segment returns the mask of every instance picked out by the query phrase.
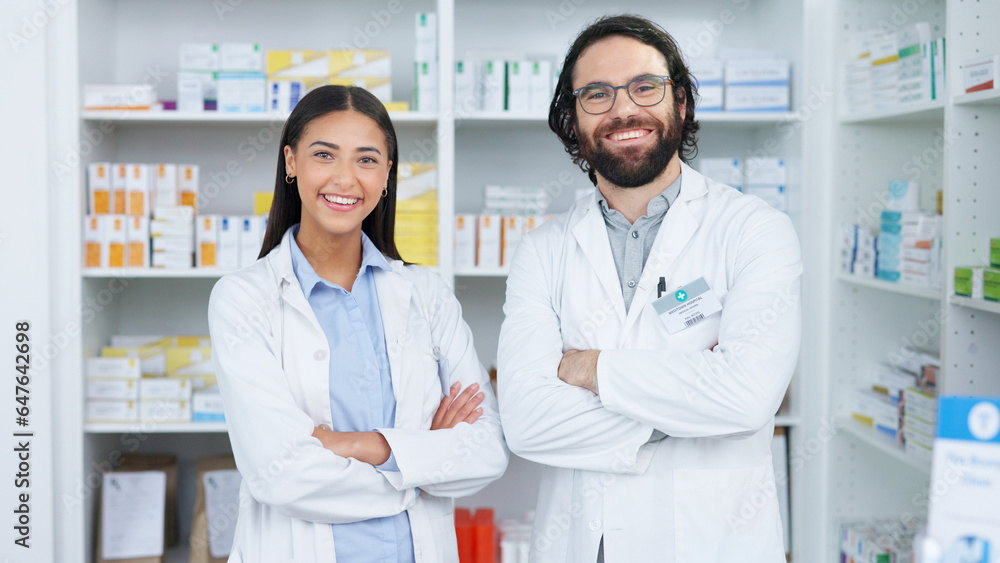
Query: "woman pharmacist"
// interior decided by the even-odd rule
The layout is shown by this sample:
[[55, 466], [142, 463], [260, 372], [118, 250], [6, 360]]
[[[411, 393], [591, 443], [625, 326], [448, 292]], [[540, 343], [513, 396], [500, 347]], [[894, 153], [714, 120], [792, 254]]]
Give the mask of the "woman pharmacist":
[[261, 256], [253, 265], [221, 279], [213, 289], [208, 310], [213, 353], [236, 463], [243, 477], [237, 529], [230, 562], [458, 562], [452, 499], [477, 492], [505, 472], [508, 452], [502, 436], [496, 403], [455, 297], [437, 275], [401, 261], [393, 239], [398, 155], [396, 134], [384, 106], [371, 93], [356, 87], [325, 86], [310, 93], [298, 103], [283, 129], [273, 204]]

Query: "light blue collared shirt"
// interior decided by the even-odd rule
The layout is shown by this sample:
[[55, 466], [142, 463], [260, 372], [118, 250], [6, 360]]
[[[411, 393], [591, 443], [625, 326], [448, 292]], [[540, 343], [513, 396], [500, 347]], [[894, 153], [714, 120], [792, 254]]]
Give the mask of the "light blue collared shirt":
[[[362, 263], [351, 292], [320, 277], [306, 259], [295, 241], [299, 226], [295, 225], [289, 238], [293, 270], [328, 340], [330, 352], [329, 373], [333, 431], [372, 431], [377, 428], [393, 427], [396, 407], [382, 321], [372, 269], [392, 270], [386, 260], [366, 235], [361, 233]], [[412, 536], [407, 513], [403, 512], [397, 515], [352, 523], [332, 525], [337, 560], [346, 562], [397, 563], [412, 563], [414, 559]], [[399, 471], [392, 454], [379, 470]]]

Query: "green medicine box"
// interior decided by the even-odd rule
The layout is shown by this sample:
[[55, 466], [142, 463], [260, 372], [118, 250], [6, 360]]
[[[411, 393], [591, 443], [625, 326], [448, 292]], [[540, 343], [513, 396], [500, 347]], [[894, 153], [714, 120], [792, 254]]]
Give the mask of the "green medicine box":
[[983, 274], [983, 295], [985, 299], [993, 301], [1000, 301], [1000, 269], [994, 268], [985, 268]]
[[954, 290], [956, 295], [972, 297], [973, 268], [967, 267], [956, 267], [954, 275]]
[[990, 263], [993, 268], [1000, 268], [1000, 238], [991, 238], [990, 243]]

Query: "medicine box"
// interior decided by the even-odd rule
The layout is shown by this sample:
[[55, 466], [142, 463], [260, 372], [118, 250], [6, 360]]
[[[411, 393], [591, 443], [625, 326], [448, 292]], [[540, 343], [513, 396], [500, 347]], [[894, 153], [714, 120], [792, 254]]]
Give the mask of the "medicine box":
[[454, 81], [454, 106], [455, 110], [463, 113], [470, 113], [480, 109], [480, 101], [477, 91], [478, 79], [476, 73], [477, 64], [463, 59], [456, 62]]
[[101, 215], [87, 215], [84, 220], [84, 266], [88, 268], [96, 268], [105, 267], [107, 259], [106, 241], [104, 235], [104, 223], [101, 219]]
[[418, 62], [437, 62], [437, 20], [436, 13], [430, 12], [419, 12], [415, 14], [415, 24], [416, 35], [414, 60]]
[[251, 43], [222, 43], [219, 47], [219, 70], [225, 72], [244, 72], [261, 73], [264, 69], [263, 51], [261, 49], [259, 44]]
[[[204, 110], [207, 89], [205, 85], [206, 78], [214, 81], [216, 78], [215, 73], [178, 72], [177, 79], [177, 112], [200, 112]], [[217, 83], [212, 90], [217, 93]]]
[[151, 211], [151, 181], [149, 165], [143, 164], [127, 164], [126, 186], [128, 205], [125, 213], [135, 216], [149, 216]]
[[476, 263], [478, 267], [489, 268], [499, 268], [501, 257], [501, 240], [502, 220], [500, 215], [489, 214], [478, 215], [477, 222], [477, 244]]
[[91, 214], [108, 214], [112, 213], [111, 169], [111, 163], [101, 162], [103, 163], [92, 163], [88, 165], [87, 185], [88, 191], [88, 206]]
[[192, 396], [192, 388], [190, 379], [178, 378], [160, 377], [162, 378], [142, 378], [139, 382], [139, 394], [140, 400], [190, 400]]
[[225, 422], [225, 416], [221, 395], [217, 386], [213, 386], [205, 389], [194, 392], [192, 402], [192, 422]]
[[219, 218], [218, 229], [217, 265], [220, 269], [227, 270], [235, 270], [239, 268], [240, 239], [240, 228], [242, 224], [242, 217], [238, 216], [223, 216]]
[[303, 81], [296, 79], [288, 78], [286, 79], [273, 79], [267, 82], [267, 111], [275, 113], [285, 114], [291, 112], [305, 93], [305, 87]]
[[134, 401], [139, 400], [139, 384], [137, 379], [116, 379], [88, 378], [86, 386], [86, 398], [89, 400], [130, 400]]
[[476, 231], [477, 219], [476, 215], [470, 214], [460, 214], [456, 216], [455, 231], [455, 264], [456, 268], [470, 268], [476, 266]]
[[724, 111], [770, 111], [777, 112], [789, 110], [789, 86], [758, 86], [726, 85], [724, 99]]
[[152, 86], [143, 84], [84, 84], [83, 101], [84, 108], [88, 110], [108, 110], [117, 109], [140, 110], [149, 110], [157, 101], [156, 92]]
[[190, 422], [192, 413], [190, 400], [172, 400], [161, 399], [157, 400], [139, 401], [139, 416], [140, 420], [160, 423], [181, 422]]
[[539, 60], [529, 62], [531, 72], [529, 88], [529, 111], [538, 114], [547, 114], [553, 97], [552, 64], [550, 60]]
[[995, 268], [1000, 268], [1000, 238], [990, 238], [990, 265]]
[[701, 174], [715, 181], [729, 186], [741, 191], [743, 190], [743, 170], [740, 159], [736, 158], [699, 158], [698, 161], [699, 170]]
[[139, 361], [141, 376], [161, 376], [166, 374], [166, 348], [159, 344], [151, 344], [139, 346], [106, 346], [101, 349], [101, 358], [133, 358]]
[[126, 264], [126, 247], [127, 243], [126, 224], [127, 216], [119, 215], [108, 215], [101, 216], [101, 220], [106, 222], [103, 232], [105, 238], [107, 242], [107, 262], [106, 267], [115, 268], [124, 268]]
[[219, 222], [220, 216], [216, 215], [200, 215], [196, 222], [195, 236], [196, 242], [195, 248], [196, 256], [195, 267], [204, 268], [213, 268], [217, 267], [217, 257], [219, 242]]
[[[415, 71], [414, 94], [413, 99], [414, 111], [427, 112], [432, 112], [437, 111], [437, 100], [438, 96], [437, 85], [437, 63], [430, 61], [416, 61], [414, 64]], [[385, 101], [387, 101], [392, 98], [386, 98]]]
[[88, 422], [133, 422], [139, 420], [139, 401], [127, 400], [88, 400], [86, 407], [86, 418]]
[[214, 71], [219, 70], [220, 64], [219, 45], [211, 43], [181, 43], [179, 49], [178, 69], [182, 71]]
[[266, 54], [266, 74], [272, 79], [281, 77], [290, 78], [320, 78], [329, 76], [329, 61], [328, 52], [324, 50], [269, 50]]
[[508, 62], [506, 66], [507, 70], [507, 94], [506, 107], [508, 111], [514, 112], [525, 113], [529, 111], [531, 106], [530, 90], [531, 84], [530, 63], [522, 60], [513, 60]]
[[111, 190], [112, 213], [117, 214], [126, 214], [127, 196], [127, 174], [128, 168], [126, 164], [117, 163], [112, 165]]
[[1000, 73], [998, 67], [1000, 64], [1000, 56], [994, 55], [992, 56], [984, 57], [967, 60], [963, 66], [965, 92], [970, 93], [987, 90], [995, 88], [995, 81]]
[[693, 61], [687, 68], [698, 84], [698, 93], [700, 98], [697, 103], [697, 110], [702, 111], [722, 111], [724, 98], [723, 86], [724, 70], [724, 62], [720, 60]]
[[333, 77], [348, 77], [352, 78], [361, 77], [391, 77], [391, 55], [389, 50], [377, 50], [373, 49], [367, 50], [354, 49], [350, 50], [334, 50], [328, 51], [329, 63], [329, 69], [328, 76]]
[[153, 180], [153, 188], [152, 206], [154, 207], [161, 205], [175, 206], [180, 204], [179, 186], [177, 175], [177, 164], [172, 164], [162, 163], [153, 165], [155, 173]]
[[263, 226], [263, 217], [255, 216], [242, 217], [242, 227], [239, 234], [240, 242], [239, 267], [242, 268], [255, 262], [258, 258], [261, 248], [264, 231]]
[[522, 237], [523, 231], [523, 217], [518, 215], [503, 217], [503, 224], [501, 236], [501, 267], [509, 267], [515, 250]]
[[488, 112], [501, 112], [505, 110], [506, 68], [504, 60], [488, 60], [484, 61], [480, 61], [481, 69], [481, 91], [480, 96], [483, 101], [482, 110]]
[[198, 165], [178, 164], [178, 181], [180, 196], [180, 205], [191, 207], [193, 211], [197, 211], [197, 199], [199, 191], [199, 169]]
[[137, 357], [91, 357], [86, 359], [86, 377], [91, 378], [106, 378], [137, 379], [141, 378], [140, 361]]
[[131, 268], [148, 268], [150, 265], [150, 218], [143, 216], [129, 216], [126, 218], [127, 230], [126, 236], [128, 245], [127, 258], [127, 266]]

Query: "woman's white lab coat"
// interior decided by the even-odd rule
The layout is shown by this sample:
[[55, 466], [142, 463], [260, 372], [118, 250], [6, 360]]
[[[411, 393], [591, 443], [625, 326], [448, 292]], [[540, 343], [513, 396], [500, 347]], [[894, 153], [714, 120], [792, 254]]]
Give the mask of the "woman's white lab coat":
[[[800, 340], [800, 248], [789, 218], [750, 196], [709, 180], [684, 164], [680, 195], [664, 217], [627, 314], [602, 215], [594, 196], [578, 201], [570, 211], [526, 235], [512, 261], [498, 355], [500, 408], [510, 451], [547, 466], [543, 474], [532, 542], [532, 562], [594, 562], [603, 535], [605, 560], [610, 563], [644, 561], [687, 563], [776, 563], [785, 561], [770, 450], [774, 416], [795, 368]], [[669, 293], [702, 277], [722, 302], [723, 311], [671, 336], [652, 306], [661, 275]], [[598, 394], [560, 382], [556, 373], [562, 354], [567, 349], [600, 349], [597, 374]], [[661, 441], [649, 441], [654, 428], [669, 436]]]
[[[453, 498], [473, 494], [504, 473], [508, 456], [490, 383], [474, 351], [471, 332], [462, 318], [459, 302], [439, 277], [424, 269], [389, 260], [392, 270], [373, 269], [384, 328], [396, 405], [395, 427], [379, 429], [391, 446], [400, 471], [381, 471], [369, 464], [335, 455], [310, 435], [316, 426], [331, 425], [329, 377], [329, 344], [293, 272], [287, 233], [278, 247], [248, 268], [222, 278], [213, 289], [208, 309], [215, 364], [237, 467], [243, 476], [238, 520], [231, 562], [331, 562], [336, 559], [331, 525], [408, 512], [416, 562], [458, 561], [453, 515]], [[462, 422], [453, 429], [430, 431], [431, 421], [443, 395], [453, 381], [461, 381], [463, 388], [477, 381], [485, 393], [482, 416], [472, 425]]]

